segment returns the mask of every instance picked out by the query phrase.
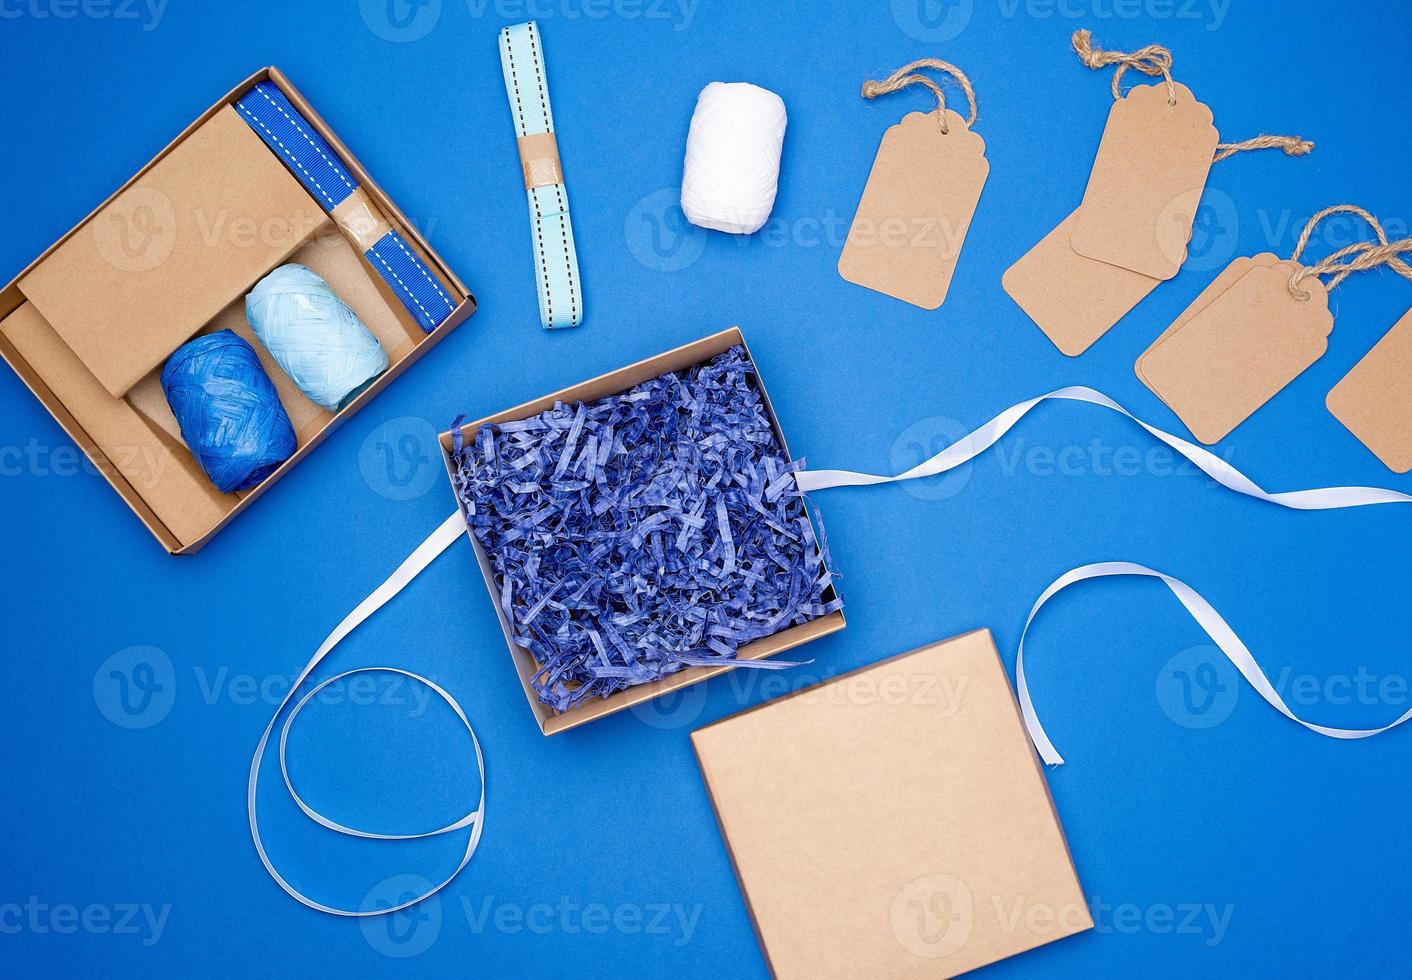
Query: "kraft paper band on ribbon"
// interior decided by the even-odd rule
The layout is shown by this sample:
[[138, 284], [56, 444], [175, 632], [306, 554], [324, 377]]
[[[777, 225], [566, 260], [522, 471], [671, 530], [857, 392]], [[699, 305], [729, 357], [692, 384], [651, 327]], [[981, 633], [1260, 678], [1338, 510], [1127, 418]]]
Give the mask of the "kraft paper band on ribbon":
[[517, 142], [524, 178], [524, 183], [527, 190], [564, 183], [556, 139], [554, 133], [541, 133], [517, 138]]
[[[380, 666], [356, 668], [330, 677], [310, 689], [290, 710], [279, 737], [279, 759], [284, 781], [292, 799], [306, 816], [327, 829], [353, 837], [380, 840], [419, 840], [469, 828], [467, 846], [458, 864], [443, 881], [422, 894], [389, 908], [356, 910], [331, 907], [310, 898], [281, 875], [268, 856], [260, 831], [257, 804], [259, 778], [269, 740], [279, 719], [314, 670], [347, 635], [389, 601], [467, 531], [464, 520], [458, 512], [447, 519], [374, 592], [362, 601], [328, 636], [300, 672], [265, 728], [252, 758], [247, 789], [247, 811], [252, 840], [263, 866], [286, 893], [311, 909], [339, 916], [364, 917], [393, 913], [416, 904], [445, 888], [471, 861], [483, 833], [486, 796], [485, 769], [481, 747], [469, 719], [454, 697], [426, 677], [400, 668]], [[442, 828], [418, 833], [387, 833], [358, 830], [330, 820], [306, 803], [295, 789], [287, 766], [286, 749], [291, 725], [311, 699], [328, 685], [353, 675], [372, 672], [393, 673], [427, 685], [445, 701], [470, 734], [480, 783], [480, 801], [467, 814]]]
[[363, 188], [359, 187], [332, 210], [329, 215], [360, 252], [368, 252], [386, 235], [392, 231], [391, 225], [368, 196]]
[[1290, 720], [1317, 734], [1344, 740], [1362, 739], [1380, 734], [1400, 725], [1412, 718], [1412, 708], [1387, 725], [1369, 729], [1346, 729], [1315, 724], [1298, 717], [1279, 695], [1249, 650], [1219, 613], [1196, 591], [1181, 581], [1143, 565], [1127, 562], [1104, 562], [1082, 566], [1065, 573], [1044, 591], [1031, 609], [1019, 641], [1016, 660], [1016, 687], [1026, 728], [1041, 758], [1049, 765], [1062, 765], [1064, 761], [1042, 727], [1033, 706], [1024, 670], [1024, 640], [1038, 612], [1057, 593], [1082, 581], [1107, 577], [1147, 577], [1159, 579], [1167, 586], [1226, 657], [1265, 701]]
[[[356, 223], [357, 233], [339, 217], [339, 207], [360, 194], [366, 200], [366, 194], [338, 155], [272, 82], [259, 82], [234, 105], [239, 113], [314, 198], [358, 247], [372, 268], [394, 293], [412, 318], [427, 333], [437, 329], [455, 309], [455, 304], [438, 278], [403, 237], [387, 221], [368, 200], [369, 214], [359, 217], [357, 202], [345, 209], [344, 218]], [[367, 241], [377, 230], [383, 233], [371, 242]]]
[[[506, 28], [501, 32], [499, 46], [506, 92], [515, 128], [526, 184], [536, 268], [536, 285], [542, 326], [547, 329], [573, 327], [582, 322], [584, 311], [581, 282], [567, 196], [554, 138], [555, 128], [550, 104], [544, 57], [536, 24], [532, 21]], [[546, 146], [553, 146], [552, 180]]]

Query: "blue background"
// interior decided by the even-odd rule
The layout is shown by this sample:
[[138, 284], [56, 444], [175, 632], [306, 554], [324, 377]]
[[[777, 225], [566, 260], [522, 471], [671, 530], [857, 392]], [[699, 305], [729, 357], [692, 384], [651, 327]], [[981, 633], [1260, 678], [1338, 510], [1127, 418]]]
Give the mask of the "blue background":
[[[518, 1], [432, 0], [399, 29], [376, 2], [122, 5], [0, 0], [1, 279], [16, 273], [241, 77], [270, 62], [286, 72], [476, 294], [482, 309], [193, 559], [168, 558], [15, 377], [0, 378], [5, 666], [0, 725], [5, 803], [0, 808], [0, 964], [10, 975], [328, 972], [367, 977], [404, 969], [482, 976], [764, 976], [765, 970], [689, 746], [688, 731], [775, 694], [970, 628], [991, 627], [1009, 665], [1028, 605], [1052, 579], [1075, 564], [1116, 558], [1149, 563], [1188, 581], [1224, 612], [1298, 710], [1321, 723], [1371, 727], [1406, 710], [1412, 608], [1406, 597], [1407, 514], [1396, 508], [1299, 515], [1227, 493], [1158, 454], [1120, 475], [1102, 463], [1112, 451], [1147, 454], [1152, 444], [1129, 422], [1083, 405], [1044, 406], [1002, 448], [937, 485], [830, 491], [817, 497], [844, 580], [849, 629], [806, 649], [815, 662], [772, 680], [729, 675], [664, 702], [546, 740], [532, 721], [467, 546], [460, 544], [336, 654], [334, 666], [398, 663], [434, 676], [464, 703], [487, 747], [490, 824], [479, 854], [436, 904], [362, 926], [297, 906], [265, 875], [250, 846], [242, 797], [250, 753], [288, 678], [330, 628], [451, 510], [430, 437], [459, 412], [478, 417], [736, 323], [744, 328], [792, 447], [818, 467], [900, 468], [1017, 400], [1069, 383], [1093, 384], [1157, 425], [1184, 430], [1133, 374], [1132, 362], [1232, 256], [1289, 249], [1304, 218], [1327, 203], [1358, 202], [1408, 234], [1407, 15], [1393, 4], [987, 0], [952, 2], [672, 4], [543, 0], [538, 5], [586, 289], [587, 324], [551, 335], [538, 328], [523, 196], [495, 45], [498, 27], [527, 18]], [[1048, 775], [1099, 929], [991, 967], [988, 975], [1127, 976], [1135, 971], [1374, 975], [1406, 967], [1407, 733], [1350, 743], [1321, 739], [1280, 718], [1223, 667], [1188, 705], [1179, 678], [1211, 679], [1203, 636], [1157, 583], [1107, 580], [1062, 595], [1033, 633], [1031, 682], [1042, 719], [1071, 764]], [[1110, 103], [1109, 75], [1081, 68], [1067, 44], [1080, 25], [1110, 48], [1168, 44], [1180, 78], [1211, 106], [1224, 138], [1293, 131], [1318, 141], [1311, 158], [1252, 153], [1215, 166], [1188, 264], [1080, 359], [1063, 358], [1000, 289], [1001, 272], [1077, 205]], [[882, 131], [905, 111], [929, 107], [921, 90], [865, 103], [858, 86], [924, 54], [957, 62], [975, 81], [991, 173], [945, 307], [924, 312], [841, 281], [834, 264]], [[378, 706], [321, 702], [301, 720], [291, 759], [302, 789], [331, 815], [391, 830], [420, 830], [458, 816], [476, 786], [454, 718], [380, 682]], [[1412, 286], [1387, 271], [1354, 277], [1335, 292], [1337, 323], [1327, 355], [1216, 449], [1275, 490], [1342, 482], [1412, 487], [1379, 464], [1324, 408], [1324, 395], [1408, 307]], [[791, 113], [772, 224], [749, 240], [689, 230], [672, 206], [694, 96], [711, 79], [750, 80], [781, 93]], [[390, 875], [436, 876], [459, 856], [459, 841], [360, 846], [307, 823], [268, 771], [263, 814], [279, 866], [320, 899], [357, 904]], [[1362, 231], [1345, 224], [1316, 236], [1311, 255], [1325, 255]], [[122, 703], [114, 671], [157, 695]], [[1349, 701], [1341, 684], [1365, 674], [1383, 686]], [[61, 905], [105, 908], [74, 929]]]

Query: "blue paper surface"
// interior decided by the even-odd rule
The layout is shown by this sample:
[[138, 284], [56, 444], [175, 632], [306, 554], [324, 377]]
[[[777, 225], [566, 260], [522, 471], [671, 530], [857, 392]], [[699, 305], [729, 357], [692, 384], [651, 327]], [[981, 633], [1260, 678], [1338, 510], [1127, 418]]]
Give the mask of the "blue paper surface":
[[[744, 329], [794, 454], [818, 466], [901, 470], [1011, 403], [1067, 383], [1091, 384], [1173, 432], [1181, 425], [1133, 375], [1132, 362], [1233, 255], [1289, 251], [1305, 217], [1329, 203], [1360, 203], [1406, 236], [1412, 209], [1404, 168], [1412, 109], [1399, 97], [1412, 28], [1397, 5], [1002, 0], [797, 3], [379, 0], [324, 5], [25, 2], [0, 4], [0, 187], [6, 188], [0, 279], [16, 273], [241, 77], [268, 62], [282, 67], [477, 296], [481, 309], [191, 560], [168, 557], [15, 377], [0, 376], [0, 452], [6, 681], [1, 706], [0, 962], [8, 975], [176, 976], [320, 972], [465, 976], [703, 977], [767, 975], [688, 743], [688, 731], [782, 692], [963, 630], [991, 626], [1009, 666], [1023, 617], [1040, 589], [1073, 564], [1118, 557], [1160, 567], [1198, 588], [1237, 628], [1296, 711], [1326, 724], [1375, 725], [1405, 711], [1409, 694], [1408, 516], [1395, 508], [1294, 515], [1213, 488], [1114, 416], [1076, 406], [1046, 406], [987, 458], [935, 482], [817, 494], [848, 603], [849, 629], [808, 646], [814, 664], [778, 675], [743, 671], [548, 740], [534, 725], [467, 544], [460, 544], [339, 650], [331, 667], [395, 663], [433, 675], [464, 704], [486, 746], [489, 830], [473, 862], [435, 904], [361, 925], [302, 909], [267, 879], [248, 840], [242, 793], [251, 749], [289, 678], [323, 637], [454, 505], [433, 438], [458, 411], [478, 418], [737, 323]], [[988, 969], [986, 976], [1383, 975], [1404, 970], [1408, 731], [1350, 744], [1323, 740], [1280, 718], [1221, 668], [1210, 674], [1198, 630], [1159, 585], [1116, 581], [1083, 586], [1056, 600], [1032, 635], [1030, 678], [1037, 709], [1071, 764], [1048, 775], [1098, 929]], [[1000, 290], [1000, 273], [1078, 204], [1111, 99], [1107, 75], [1082, 68], [1067, 47], [1081, 25], [1104, 47], [1171, 46], [1177, 76], [1211, 106], [1224, 139], [1294, 131], [1319, 143], [1311, 157], [1247, 154], [1214, 166], [1188, 265], [1078, 360], [1063, 358]], [[956, 62], [975, 83], [991, 173], [944, 308], [924, 312], [841, 281], [833, 267], [884, 128], [930, 98], [920, 91], [865, 103], [858, 86], [924, 54]], [[311, 803], [361, 826], [422, 830], [460, 814], [477, 789], [454, 718], [387, 684], [309, 708], [291, 739], [292, 774]], [[1215, 449], [1271, 489], [1360, 482], [1408, 490], [1324, 410], [1323, 396], [1412, 303], [1412, 285], [1385, 271], [1353, 277], [1337, 290], [1329, 354]], [[572, 332], [539, 329], [521, 177], [494, 46], [498, 29], [534, 16], [540, 21], [592, 318]], [[711, 80], [749, 80], [781, 93], [791, 113], [775, 217], [744, 240], [690, 228], [675, 208], [686, 129], [699, 88]], [[266, 823], [279, 866], [318, 898], [388, 903], [455, 864], [459, 841], [364, 847], [309, 824], [268, 773]], [[1363, 231], [1337, 222], [1310, 250], [1320, 257]]]

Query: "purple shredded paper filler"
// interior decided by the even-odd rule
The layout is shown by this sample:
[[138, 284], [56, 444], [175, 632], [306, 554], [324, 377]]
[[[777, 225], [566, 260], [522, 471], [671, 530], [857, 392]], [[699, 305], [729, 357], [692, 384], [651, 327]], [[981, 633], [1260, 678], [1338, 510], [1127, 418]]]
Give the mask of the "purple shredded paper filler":
[[[774, 434], [744, 348], [735, 346], [703, 364], [652, 379], [617, 395], [589, 403], [560, 404], [531, 418], [483, 427], [463, 446], [459, 425], [454, 426], [455, 485], [472, 530], [488, 555], [500, 590], [499, 600], [517, 643], [530, 650], [540, 665], [532, 680], [539, 699], [557, 711], [695, 666], [735, 662], [740, 646], [841, 609], [822, 528], [818, 538], [792, 474], [804, 464], [788, 461]], [[789, 664], [760, 660], [739, 664], [774, 669]]]

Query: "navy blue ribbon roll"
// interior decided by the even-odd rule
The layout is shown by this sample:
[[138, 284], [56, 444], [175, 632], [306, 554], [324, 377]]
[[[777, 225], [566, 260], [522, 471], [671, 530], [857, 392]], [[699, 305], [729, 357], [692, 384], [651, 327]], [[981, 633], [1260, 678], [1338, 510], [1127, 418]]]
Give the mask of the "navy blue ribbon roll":
[[160, 381], [188, 448], [219, 491], [228, 492], [248, 489], [258, 484], [294, 453], [297, 444], [293, 427], [274, 386], [251, 345], [228, 329], [191, 339], [171, 355], [164, 366]]

